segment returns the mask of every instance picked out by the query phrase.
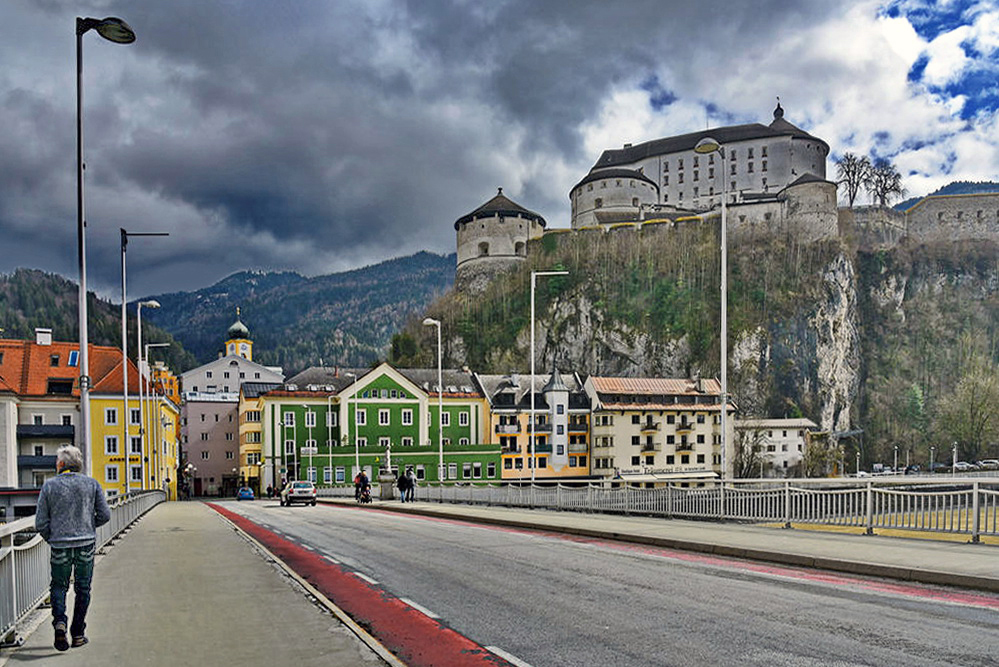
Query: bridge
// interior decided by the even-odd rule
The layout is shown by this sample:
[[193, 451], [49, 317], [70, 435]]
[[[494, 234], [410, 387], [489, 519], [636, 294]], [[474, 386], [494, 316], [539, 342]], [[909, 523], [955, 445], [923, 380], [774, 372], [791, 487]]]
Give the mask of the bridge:
[[[151, 493], [117, 505], [96, 568], [87, 646], [57, 656], [66, 664], [376, 664], [529, 664], [605, 664], [602, 651], [624, 652], [643, 641], [642, 590], [678, 586], [646, 612], [659, 616], [648, 650], [675, 650], [687, 640], [672, 635], [670, 629], [691, 624], [698, 614], [670, 615], [694, 595], [685, 584], [705, 575], [687, 568], [705, 568], [731, 598], [704, 593], [723, 618], [740, 604], [736, 591], [748, 579], [760, 578], [763, 587], [750, 594], [755, 614], [767, 616], [763, 596], [781, 590], [780, 607], [799, 605], [788, 589], [797, 587], [826, 601], [833, 616], [856, 613], [843, 607], [855, 597], [860, 606], [872, 606], [876, 597], [901, 595], [904, 607], [927, 606], [927, 628], [889, 630], [899, 640], [879, 664], [911, 664], [911, 659], [955, 661], [948, 651], [963, 626], [978, 645], [962, 647], [964, 661], [992, 660], [982, 627], [999, 628], [999, 582], [995, 546], [968, 540], [901, 539], [854, 529], [852, 533], [780, 528], [757, 524], [665, 518], [631, 510], [629, 514], [560, 511], [433, 498], [434, 489], [421, 488], [418, 502], [379, 501], [361, 508], [349, 498], [325, 497], [319, 507], [280, 508], [276, 501], [163, 502]], [[46, 550], [28, 541], [13, 547], [19, 526], [10, 524], [1, 531], [0, 574], [3, 605], [13, 610], [12, 599], [35, 610], [21, 611], [5, 631], [12, 644], [0, 649], [0, 666], [54, 657], [48, 611], [30, 599], [28, 582], [47, 584]], [[535, 596], [557, 607], [560, 595], [589, 596], [592, 612], [607, 607], [604, 632], [573, 602], [570, 617], [583, 618], [582, 627], [564, 627], [553, 636], [543, 625], [547, 612], [523, 601]], [[649, 576], [647, 569], [672, 573], [663, 583], [644, 582], [633, 592], [630, 615], [613, 613], [614, 589], [629, 586], [627, 569]], [[593, 582], [583, 577], [598, 551], [621, 569], [607, 582]], [[581, 579], [576, 590], [548, 591], [562, 567]], [[717, 664], [746, 664], [746, 656], [731, 646], [709, 658]], [[470, 560], [472, 582], [449, 583], [447, 570], [460, 570]], [[501, 623], [506, 605], [517, 606], [520, 623]], [[767, 624], [751, 617], [732, 626], [750, 625], [752, 636]], [[830, 651], [857, 651], [858, 638], [851, 638]], [[679, 664], [649, 654], [637, 664]], [[814, 639], [797, 646], [789, 636], [787, 652], [805, 652]], [[476, 577], [497, 580], [476, 595]], [[700, 632], [717, 632], [724, 624], [711, 620]], [[892, 609], [860, 624], [875, 627]], [[948, 642], [937, 641], [936, 632], [952, 633]], [[557, 548], [556, 566], [545, 560]], [[527, 618], [524, 604], [540, 616]], [[398, 560], [401, 574], [387, 566]], [[618, 630], [631, 637], [622, 645]], [[518, 588], [522, 580], [534, 596]]]

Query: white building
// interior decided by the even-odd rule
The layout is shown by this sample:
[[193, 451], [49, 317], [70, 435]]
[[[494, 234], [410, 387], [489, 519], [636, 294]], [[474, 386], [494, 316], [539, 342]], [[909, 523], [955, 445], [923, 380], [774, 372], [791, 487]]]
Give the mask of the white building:
[[761, 470], [758, 474], [755, 470], [751, 476], [758, 475], [762, 477], [783, 477], [800, 475], [800, 467], [804, 460], [812, 431], [818, 430], [818, 424], [808, 419], [800, 418], [788, 419], [750, 419], [736, 420], [735, 424], [736, 436], [743, 447], [751, 447], [757, 449], [760, 460]]

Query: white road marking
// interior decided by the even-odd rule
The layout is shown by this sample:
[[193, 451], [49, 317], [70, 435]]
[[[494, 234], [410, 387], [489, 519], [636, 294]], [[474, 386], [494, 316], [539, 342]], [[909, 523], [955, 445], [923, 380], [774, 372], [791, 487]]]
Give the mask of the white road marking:
[[378, 585], [377, 581], [361, 573], [355, 571], [353, 574], [359, 578], [373, 585]]
[[531, 667], [531, 665], [511, 654], [495, 646], [486, 646], [485, 649], [504, 659], [517, 667]]
[[311, 551], [315, 551], [316, 550], [312, 547], [304, 543], [300, 543], [301, 546], [306, 549]]
[[435, 613], [416, 603], [406, 598], [398, 598], [403, 602], [432, 619], [438, 619], [441, 617]]
[[341, 564], [340, 561], [335, 558], [334, 557], [327, 554], [324, 554], [324, 558], [330, 562], [337, 565]]

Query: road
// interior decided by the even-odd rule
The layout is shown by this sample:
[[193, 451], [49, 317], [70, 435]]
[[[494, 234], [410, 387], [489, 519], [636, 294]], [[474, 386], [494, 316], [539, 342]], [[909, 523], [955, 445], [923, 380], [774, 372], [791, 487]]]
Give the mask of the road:
[[528, 665], [788, 665], [799, 666], [896, 665], [999, 665], [995, 639], [999, 634], [999, 608], [995, 596], [951, 594], [942, 589], [727, 560], [662, 549], [336, 506], [282, 508], [276, 502], [220, 503], [224, 507], [336, 561], [341, 568], [354, 571], [386, 593], [440, 618], [441, 623], [475, 642]]

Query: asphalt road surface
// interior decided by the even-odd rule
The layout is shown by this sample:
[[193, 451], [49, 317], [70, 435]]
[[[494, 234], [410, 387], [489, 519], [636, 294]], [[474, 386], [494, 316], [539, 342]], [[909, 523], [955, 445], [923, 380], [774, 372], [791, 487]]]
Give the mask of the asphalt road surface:
[[339, 506], [281, 508], [276, 501], [226, 502], [221, 506], [339, 563], [387, 593], [440, 620], [445, 626], [520, 665], [596, 665], [882, 666], [999, 665], [999, 598], [991, 595], [742, 562], [656, 548], [486, 526]]

